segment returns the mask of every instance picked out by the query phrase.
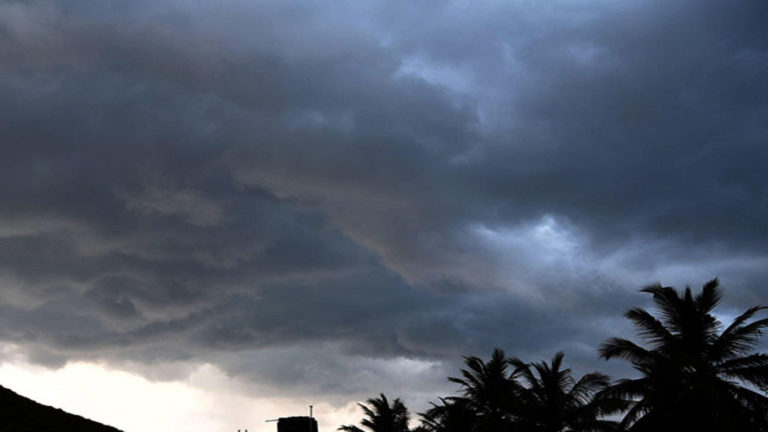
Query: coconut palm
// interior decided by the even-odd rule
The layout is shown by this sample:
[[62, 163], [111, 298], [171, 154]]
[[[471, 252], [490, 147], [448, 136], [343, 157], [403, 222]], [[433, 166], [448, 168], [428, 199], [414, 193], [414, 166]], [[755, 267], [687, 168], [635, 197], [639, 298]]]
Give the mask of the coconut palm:
[[[409, 432], [408, 424], [410, 416], [408, 410], [399, 398], [395, 399], [390, 403], [384, 394], [380, 394], [378, 398], [367, 399], [366, 404], [360, 403], [358, 404], [362, 409], [366, 417], [359, 423], [371, 432]], [[364, 430], [354, 425], [343, 425], [337, 429], [346, 432], [364, 432]]]
[[473, 430], [477, 432], [491, 431], [500, 432], [512, 429], [514, 406], [519, 385], [515, 380], [514, 374], [509, 372], [509, 363], [503, 351], [497, 348], [493, 353], [490, 360], [486, 362], [475, 356], [464, 357], [467, 368], [461, 370], [462, 378], [449, 377], [450, 381], [460, 384], [461, 388], [461, 400], [476, 414], [477, 422]]
[[477, 422], [477, 417], [475, 412], [470, 406], [467, 400], [463, 398], [448, 397], [450, 398], [439, 398], [440, 404], [432, 403], [432, 407], [425, 412], [419, 414], [422, 423], [417, 430], [419, 432], [468, 432], [472, 430]]
[[609, 377], [601, 373], [595, 372], [584, 375], [578, 381], [572, 376], [571, 369], [562, 369], [563, 353], [559, 351], [550, 362], [524, 363], [518, 359], [510, 359], [510, 363], [520, 372], [524, 387], [518, 396], [519, 403], [515, 418], [516, 430], [529, 432], [604, 431], [618, 431], [618, 422], [603, 418], [623, 410], [627, 406], [623, 400], [608, 396], [603, 397], [598, 393], [609, 386]]
[[600, 354], [604, 359], [621, 358], [629, 361], [640, 374], [639, 378], [622, 380], [606, 392], [613, 396], [631, 399], [633, 404], [621, 423], [631, 431], [767, 431], [768, 427], [765, 417], [768, 412], [768, 399], [755, 390], [768, 387], [768, 355], [754, 352], [755, 346], [768, 323], [768, 319], [751, 320], [764, 307], [758, 306], [749, 309], [737, 317], [725, 328], [712, 313], [723, 297], [717, 278], [705, 283], [699, 294], [694, 297], [689, 287], [681, 294], [673, 288], [657, 284], [646, 287], [641, 291], [651, 294], [658, 311], [657, 317], [642, 308], [633, 308], [624, 315], [636, 325], [645, 347], [623, 338], [611, 338], [600, 347]]

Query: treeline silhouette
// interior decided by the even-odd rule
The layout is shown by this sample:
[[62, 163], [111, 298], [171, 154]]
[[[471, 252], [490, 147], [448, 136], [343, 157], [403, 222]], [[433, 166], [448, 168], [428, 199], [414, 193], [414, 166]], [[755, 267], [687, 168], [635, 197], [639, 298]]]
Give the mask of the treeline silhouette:
[[[768, 355], [754, 351], [768, 319], [752, 319], [764, 306], [752, 307], [737, 317], [726, 327], [711, 313], [724, 296], [715, 278], [705, 284], [700, 292], [694, 296], [688, 287], [683, 292], [656, 284], [641, 290], [652, 295], [657, 311], [653, 314], [641, 308], [630, 309], [625, 315], [635, 326], [642, 342], [638, 343], [622, 338], [610, 338], [598, 350], [602, 359], [619, 359], [630, 362], [637, 372], [637, 377], [614, 380], [597, 371], [577, 378], [563, 364], [564, 353], [558, 352], [549, 362], [527, 363], [496, 348], [488, 361], [467, 356], [460, 377], [447, 378], [460, 386], [455, 396], [442, 397], [425, 412], [419, 414], [420, 426], [409, 430], [410, 413], [400, 399], [388, 400], [383, 393], [360, 404], [365, 416], [360, 425], [372, 432], [588, 432], [593, 431], [674, 432], [768, 432]], [[338, 429], [345, 432], [363, 432], [358, 426], [346, 425]]]

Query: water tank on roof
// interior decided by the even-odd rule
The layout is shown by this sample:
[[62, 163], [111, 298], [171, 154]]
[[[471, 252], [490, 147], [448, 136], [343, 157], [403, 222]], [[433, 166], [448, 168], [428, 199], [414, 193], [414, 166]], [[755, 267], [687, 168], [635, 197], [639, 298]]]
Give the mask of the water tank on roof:
[[312, 417], [300, 416], [294, 417], [286, 417], [278, 419], [277, 432], [318, 432], [318, 425], [316, 420]]

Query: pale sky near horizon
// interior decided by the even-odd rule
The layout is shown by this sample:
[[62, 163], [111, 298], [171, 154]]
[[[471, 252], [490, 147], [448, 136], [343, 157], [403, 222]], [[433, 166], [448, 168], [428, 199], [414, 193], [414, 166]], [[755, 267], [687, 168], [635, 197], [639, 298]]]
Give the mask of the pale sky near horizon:
[[108, 365], [82, 362], [71, 363], [59, 369], [45, 368], [17, 359], [0, 365], [0, 383], [20, 394], [45, 405], [52, 406], [130, 432], [163, 432], [181, 430], [188, 432], [233, 432], [237, 430], [255, 432], [276, 432], [276, 423], [266, 420], [299, 415], [308, 415], [309, 405], [313, 405], [313, 415], [318, 421], [320, 432], [333, 432], [340, 424], [354, 424], [359, 420], [360, 414], [356, 404], [332, 405], [320, 401], [298, 400], [287, 398], [265, 398], [248, 392], [213, 365], [199, 365], [185, 380], [151, 381], [140, 375], [122, 370], [111, 369]]
[[768, 298], [768, 2], [703, 0], [388, 0], [182, 0], [23, 0], [0, 2], [0, 345], [0, 383], [28, 396], [134, 432], [178, 430], [275, 430], [263, 419], [304, 413], [312, 402], [324, 432], [361, 418], [355, 403], [380, 394], [403, 398], [414, 413], [456, 389], [445, 377], [457, 375], [464, 355], [488, 356], [495, 346], [527, 361], [541, 361], [564, 349], [566, 363], [579, 373], [597, 369], [616, 376], [629, 372], [625, 363], [597, 359], [597, 347], [610, 336], [635, 337], [622, 312], [650, 302], [638, 289], [656, 281], [681, 288], [719, 277], [726, 295], [717, 313], [727, 318]]

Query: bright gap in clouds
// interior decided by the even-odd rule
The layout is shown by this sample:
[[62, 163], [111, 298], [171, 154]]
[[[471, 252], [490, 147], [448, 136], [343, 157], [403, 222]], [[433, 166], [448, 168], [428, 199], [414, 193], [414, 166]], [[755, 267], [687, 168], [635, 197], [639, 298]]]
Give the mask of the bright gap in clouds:
[[[96, 363], [73, 362], [60, 369], [54, 370], [15, 360], [0, 365], [0, 383], [15, 392], [38, 402], [112, 426], [127, 432], [164, 432], [182, 430], [189, 432], [221, 432], [247, 429], [253, 432], [276, 432], [276, 423], [265, 423], [267, 419], [297, 415], [306, 415], [308, 402], [281, 398], [264, 398], [240, 392], [241, 386], [212, 365], [201, 365], [186, 381], [152, 382], [136, 374], [109, 369]], [[359, 408], [353, 403], [338, 407], [321, 403], [314, 405], [321, 432], [333, 432], [339, 425], [356, 423], [360, 418]]]
[[490, 252], [490, 259], [496, 260], [494, 283], [501, 288], [516, 291], [518, 295], [534, 302], [544, 301], [543, 293], [536, 281], [537, 277], [551, 273], [554, 267], [562, 274], [575, 274], [579, 272], [586, 257], [583, 248], [586, 241], [575, 228], [551, 215], [544, 215], [537, 219], [513, 228], [488, 226], [483, 224], [475, 224], [470, 227], [470, 232], [483, 248]]
[[574, 231], [550, 215], [545, 215], [532, 223], [526, 224], [521, 227], [513, 229], [503, 228], [494, 228], [480, 224], [474, 225], [472, 229], [482, 242], [490, 246], [497, 252], [527, 250], [536, 250], [540, 256], [549, 259], [554, 259], [575, 253], [581, 242]]

